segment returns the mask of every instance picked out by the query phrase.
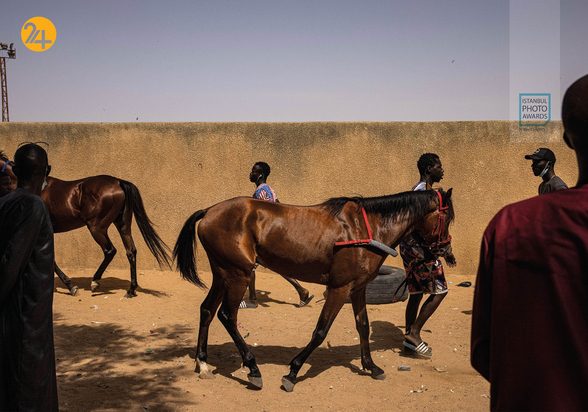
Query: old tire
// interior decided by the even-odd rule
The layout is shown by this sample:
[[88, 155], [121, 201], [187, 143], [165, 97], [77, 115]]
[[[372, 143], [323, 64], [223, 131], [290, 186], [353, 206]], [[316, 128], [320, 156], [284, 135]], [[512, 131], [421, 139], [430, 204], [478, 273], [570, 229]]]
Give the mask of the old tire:
[[[405, 284], [401, 286], [405, 279], [405, 270], [397, 267], [382, 265], [378, 275], [372, 282], [367, 285], [366, 290], [366, 304], [387, 304], [407, 300], [409, 294]], [[326, 298], [328, 293], [328, 287], [323, 296]], [[346, 302], [349, 303], [351, 299], [347, 298]], [[396, 300], [394, 298], [395, 293], [397, 293]]]
[[[405, 284], [400, 286], [404, 281], [406, 277], [405, 270], [397, 267], [382, 265], [378, 275], [374, 280], [367, 285], [366, 290], [366, 300], [367, 304], [386, 304], [400, 301], [404, 301], [408, 299], [408, 290]], [[394, 297], [395, 293], [397, 293], [395, 301]]]

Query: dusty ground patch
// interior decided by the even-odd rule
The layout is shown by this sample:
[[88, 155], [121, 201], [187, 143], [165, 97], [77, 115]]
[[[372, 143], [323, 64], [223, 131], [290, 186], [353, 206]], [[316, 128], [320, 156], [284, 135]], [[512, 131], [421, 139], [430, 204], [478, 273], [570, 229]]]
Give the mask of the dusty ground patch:
[[[387, 374], [386, 381], [375, 381], [361, 372], [359, 341], [350, 304], [346, 304], [337, 318], [326, 340], [311, 356], [301, 371], [293, 393], [287, 393], [280, 388], [281, 377], [288, 371], [287, 364], [309, 341], [323, 304], [319, 301], [325, 288], [319, 285], [305, 284], [317, 297], [307, 308], [296, 308], [297, 294], [287, 282], [274, 273], [260, 271], [257, 279], [261, 307], [239, 311], [240, 331], [252, 347], [264, 379], [264, 388], [258, 391], [249, 385], [236, 347], [217, 318], [210, 326], [209, 361], [217, 378], [213, 380], [200, 380], [194, 370], [194, 360], [200, 304], [207, 293], [182, 280], [176, 272], [143, 271], [139, 278], [138, 298], [123, 299], [129, 283], [127, 270], [106, 271], [99, 293], [92, 294], [90, 290], [91, 270], [67, 272], [80, 288], [77, 297], [70, 296], [57, 277], [54, 307], [56, 352], [60, 407], [64, 411], [321, 411], [329, 410], [364, 411], [414, 410], [419, 411], [483, 411], [489, 409], [489, 384], [471, 368], [469, 361], [469, 339], [473, 288], [456, 287], [462, 280], [474, 281], [471, 276], [449, 274], [450, 293], [426, 327], [425, 340], [435, 349], [432, 361], [403, 356], [402, 343], [405, 303], [368, 306], [371, 327], [370, 342], [374, 360]], [[202, 273], [203, 279], [210, 285], [211, 273]], [[398, 371], [398, 365], [411, 366], [411, 371]]]

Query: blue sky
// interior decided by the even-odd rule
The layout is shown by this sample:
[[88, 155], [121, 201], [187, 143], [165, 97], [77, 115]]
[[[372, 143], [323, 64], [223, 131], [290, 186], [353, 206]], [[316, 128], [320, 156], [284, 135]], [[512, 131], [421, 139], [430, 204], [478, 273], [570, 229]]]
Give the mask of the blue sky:
[[[133, 122], [138, 121], [378, 121], [507, 120], [509, 115], [509, 0], [393, 1], [164, 1], [1, 1], [0, 5], [0, 41], [17, 45], [17, 60], [6, 60], [11, 121]], [[561, 37], [560, 70], [562, 92], [575, 79], [588, 72], [588, 0], [561, 0], [560, 15]], [[28, 50], [19, 38], [23, 24], [32, 17], [45, 16], [55, 24], [58, 36], [52, 49], [39, 53]]]

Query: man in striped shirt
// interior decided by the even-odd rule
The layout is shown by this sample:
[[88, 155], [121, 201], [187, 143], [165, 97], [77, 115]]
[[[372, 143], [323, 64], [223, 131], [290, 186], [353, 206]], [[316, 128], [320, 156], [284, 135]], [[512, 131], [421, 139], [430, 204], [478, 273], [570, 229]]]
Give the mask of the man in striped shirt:
[[[253, 195], [253, 198], [275, 202], [279, 203], [275, 193], [267, 183], [267, 178], [271, 171], [270, 166], [264, 162], [257, 162], [254, 165], [250, 174], [250, 181], [256, 184], [256, 189]], [[292, 284], [298, 293], [300, 298], [299, 307], [302, 307], [308, 304], [313, 299], [314, 295], [310, 295], [308, 290], [300, 285], [297, 280], [286, 277], [283, 277]], [[240, 308], [257, 308], [257, 301], [255, 285], [255, 270], [253, 270], [249, 285], [249, 303], [244, 300], [241, 303]]]
[[268, 176], [271, 170], [268, 164], [264, 162], [257, 162], [253, 167], [250, 176], [250, 181], [256, 184], [256, 189], [253, 195], [254, 198], [276, 202], [277, 198], [273, 190], [266, 182]]

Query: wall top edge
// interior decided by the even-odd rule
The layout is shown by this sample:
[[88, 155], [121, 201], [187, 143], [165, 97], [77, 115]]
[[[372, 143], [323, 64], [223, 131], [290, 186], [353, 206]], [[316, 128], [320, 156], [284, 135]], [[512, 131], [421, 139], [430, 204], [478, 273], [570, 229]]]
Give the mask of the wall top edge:
[[[245, 122], [241, 121], [209, 122], [118, 122], [13, 122], [8, 122], [0, 123], [0, 126], [19, 125], [123, 125], [127, 126], [132, 125], [165, 125], [170, 124], [181, 125], [200, 124], [209, 125], [236, 124], [259, 125], [257, 124], [270, 125], [299, 124], [477, 124], [505, 124], [514, 123], [518, 124], [518, 121], [498, 120], [476, 120], [474, 121], [312, 121], [290, 122]], [[561, 123], [561, 120], [553, 120], [549, 123]]]

